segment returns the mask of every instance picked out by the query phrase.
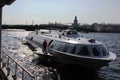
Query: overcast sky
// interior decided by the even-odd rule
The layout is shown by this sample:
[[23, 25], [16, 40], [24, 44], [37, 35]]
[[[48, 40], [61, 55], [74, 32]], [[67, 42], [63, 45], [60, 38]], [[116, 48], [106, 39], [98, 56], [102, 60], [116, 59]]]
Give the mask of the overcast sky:
[[95, 22], [101, 23], [105, 22], [106, 23], [120, 23], [120, 0], [16, 0], [13, 4], [9, 6], [5, 6], [3, 9], [3, 24], [32, 24], [32, 20], [34, 24], [47, 24], [48, 22], [55, 23], [53, 22], [64, 23], [72, 23], [74, 19], [75, 15], [77, 16], [79, 24], [80, 23], [86, 23], [91, 24]]

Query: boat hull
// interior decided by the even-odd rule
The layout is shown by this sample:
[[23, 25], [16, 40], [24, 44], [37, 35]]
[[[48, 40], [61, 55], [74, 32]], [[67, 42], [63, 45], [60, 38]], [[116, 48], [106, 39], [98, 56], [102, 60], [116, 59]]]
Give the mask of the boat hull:
[[80, 67], [84, 67], [90, 69], [97, 70], [104, 66], [107, 66], [108, 64], [111, 60], [97, 59], [98, 58], [93, 59], [95, 58], [88, 58], [81, 56], [77, 57], [79, 56], [68, 55], [67, 53], [60, 52], [55, 50], [49, 49], [48, 48], [49, 53], [53, 56], [55, 57], [51, 58], [51, 59], [64, 65], [64, 67], [77, 67], [75, 66]]

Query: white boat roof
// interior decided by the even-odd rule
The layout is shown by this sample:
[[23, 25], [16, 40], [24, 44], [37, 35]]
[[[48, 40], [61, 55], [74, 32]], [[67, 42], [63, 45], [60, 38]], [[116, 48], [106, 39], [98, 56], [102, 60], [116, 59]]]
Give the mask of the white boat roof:
[[[82, 44], [82, 45], [103, 45], [103, 43], [98, 41], [94, 39], [93, 40], [95, 40], [95, 41], [92, 42], [89, 41], [91, 39], [81, 38], [81, 37], [74, 38], [74, 37], [73, 38], [64, 37], [62, 36], [61, 38], [59, 38], [59, 35], [55, 34], [56, 32], [54, 32], [50, 34], [45, 34], [45, 35], [44, 34], [41, 34], [39, 33], [37, 35], [35, 35], [34, 31], [31, 35], [33, 35], [33, 36], [41, 36], [41, 37], [47, 37], [47, 38], [53, 39], [53, 40], [58, 40], [58, 41], [67, 42], [67, 43], [72, 43], [72, 44]], [[44, 31], [44, 30], [43, 30]], [[92, 39], [91, 40], [92, 40]]]
[[77, 39], [71, 38], [66, 38], [62, 39], [64, 38], [59, 39], [61, 38], [56, 38], [56, 40], [64, 42], [73, 43], [71, 44], [76, 44], [89, 45], [103, 45], [103, 43], [95, 40], [95, 42], [90, 42], [89, 40], [91, 39], [81, 38], [75, 38]]

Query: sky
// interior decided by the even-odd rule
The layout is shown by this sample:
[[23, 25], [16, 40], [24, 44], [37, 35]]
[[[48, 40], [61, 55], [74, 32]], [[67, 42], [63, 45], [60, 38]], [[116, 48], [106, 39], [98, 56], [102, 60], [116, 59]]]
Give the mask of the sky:
[[81, 23], [86, 23], [90, 24], [95, 23], [114, 23], [119, 24], [120, 22], [120, 0], [16, 0], [14, 3], [8, 6], [7, 5], [3, 7], [3, 24], [32, 24], [33, 21], [33, 24], [42, 24], [55, 23], [55, 22], [60, 23], [66, 24], [73, 23], [74, 17], [77, 16], [78, 22]]

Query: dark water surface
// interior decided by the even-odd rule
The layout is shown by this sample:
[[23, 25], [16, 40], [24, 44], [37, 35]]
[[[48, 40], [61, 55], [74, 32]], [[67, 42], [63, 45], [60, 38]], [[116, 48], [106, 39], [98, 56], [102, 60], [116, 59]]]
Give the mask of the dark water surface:
[[[97, 72], [92, 71], [84, 69], [77, 69], [79, 70], [71, 69], [66, 70], [60, 69], [58, 69], [58, 73], [60, 74], [60, 80], [100, 80], [98, 77], [98, 76]], [[60, 71], [59, 72], [59, 70], [60, 70]]]
[[[39, 62], [40, 66], [42, 63], [42, 65], [47, 66], [50, 72], [53, 72], [53, 74], [52, 78], [55, 80], [103, 80], [101, 79], [100, 79], [98, 75], [98, 71], [93, 71], [86, 68], [80, 67], [62, 67], [64, 66], [60, 63], [58, 63], [53, 61], [43, 60], [44, 59], [41, 60], [40, 58]], [[56, 70], [58, 71], [54, 71], [54, 69]]]

